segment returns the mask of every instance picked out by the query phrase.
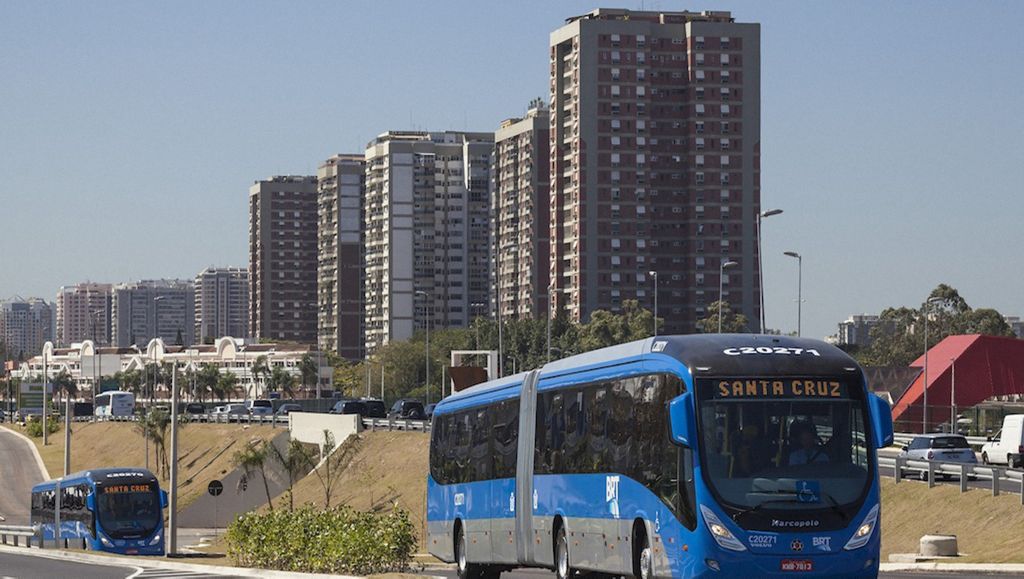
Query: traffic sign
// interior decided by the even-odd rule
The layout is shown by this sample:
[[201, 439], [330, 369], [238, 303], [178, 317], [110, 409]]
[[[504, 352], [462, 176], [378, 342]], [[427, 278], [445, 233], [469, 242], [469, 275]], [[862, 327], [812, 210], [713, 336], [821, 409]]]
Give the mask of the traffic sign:
[[209, 483], [208, 487], [208, 491], [210, 495], [215, 497], [220, 495], [223, 491], [223, 483], [219, 480], [214, 480]]

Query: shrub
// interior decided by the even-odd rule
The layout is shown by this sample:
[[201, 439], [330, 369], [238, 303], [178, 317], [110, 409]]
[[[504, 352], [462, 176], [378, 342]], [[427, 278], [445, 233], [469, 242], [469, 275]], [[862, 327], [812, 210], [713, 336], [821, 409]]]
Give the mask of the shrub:
[[230, 524], [226, 535], [228, 553], [239, 565], [284, 571], [365, 575], [407, 570], [416, 547], [415, 530], [407, 512], [397, 507], [390, 512], [381, 514], [359, 512], [344, 506], [321, 511], [308, 505], [293, 511], [277, 511], [245, 514]]
[[[43, 431], [42, 419], [33, 417], [26, 423], [26, 431], [29, 436], [37, 438], [42, 437]], [[47, 416], [47, 428], [48, 434], [55, 434], [60, 428], [60, 420], [51, 416]]]

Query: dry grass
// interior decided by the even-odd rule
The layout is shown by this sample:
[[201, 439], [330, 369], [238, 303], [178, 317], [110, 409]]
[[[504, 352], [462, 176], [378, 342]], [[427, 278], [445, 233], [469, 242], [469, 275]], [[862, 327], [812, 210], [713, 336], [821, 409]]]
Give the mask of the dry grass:
[[[179, 430], [179, 508], [183, 508], [204, 492], [209, 481], [221, 477], [233, 469], [232, 456], [244, 442], [254, 439], [269, 439], [282, 432], [280, 427], [191, 423]], [[143, 439], [132, 423], [96, 422], [96, 423], [72, 423], [72, 472], [93, 468], [139, 466], [145, 465], [145, 447]], [[33, 439], [51, 476], [58, 476], [63, 473], [64, 440], [63, 429], [49, 436], [49, 444], [43, 447], [41, 437]], [[150, 444], [150, 467], [155, 472], [154, 446]], [[166, 485], [168, 481], [161, 479], [161, 484]]]
[[1024, 556], [1016, 530], [1024, 527], [1024, 507], [1018, 494], [992, 497], [990, 490], [972, 489], [962, 495], [957, 485], [940, 485], [930, 490], [923, 484], [909, 481], [896, 484], [890, 478], [882, 478], [882, 560], [887, 561], [889, 555], [895, 553], [917, 553], [920, 537], [927, 534], [955, 534], [958, 538], [959, 551], [967, 555], [957, 561], [969, 563], [1024, 563]]

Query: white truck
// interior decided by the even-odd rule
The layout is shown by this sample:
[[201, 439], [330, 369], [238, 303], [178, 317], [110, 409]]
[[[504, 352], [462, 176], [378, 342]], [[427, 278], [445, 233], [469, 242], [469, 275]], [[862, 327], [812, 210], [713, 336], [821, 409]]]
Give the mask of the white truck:
[[1024, 466], [1022, 459], [1024, 455], [1024, 414], [1005, 415], [1001, 430], [994, 435], [987, 438], [988, 442], [982, 446], [981, 456], [983, 464], [1007, 464], [1010, 468]]

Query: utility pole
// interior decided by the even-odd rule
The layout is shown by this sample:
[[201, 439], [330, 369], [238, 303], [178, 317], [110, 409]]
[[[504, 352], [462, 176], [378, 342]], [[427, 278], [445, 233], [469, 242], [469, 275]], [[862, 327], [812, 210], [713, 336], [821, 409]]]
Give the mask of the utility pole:
[[957, 431], [956, 428], [957, 420], [955, 396], [955, 358], [951, 358], [951, 393], [950, 397], [951, 409], [951, 425], [950, 433], [954, 435]]
[[170, 487], [168, 511], [168, 533], [169, 543], [168, 556], [177, 556], [177, 526], [178, 522], [176, 511], [177, 501], [178, 469], [178, 406], [179, 396], [177, 384], [177, 364], [175, 363], [172, 370], [171, 416], [170, 451], [170, 472], [169, 483]]
[[64, 458], [63, 471], [65, 477], [71, 473], [71, 431], [70, 427], [72, 406], [70, 392], [65, 389], [64, 394], [65, 408], [64, 441]]
[[46, 395], [48, 383], [48, 375], [47, 356], [44, 349], [43, 356], [43, 380], [42, 403], [42, 422], [43, 444], [44, 446], [48, 445], [47, 410], [47, 402]]

